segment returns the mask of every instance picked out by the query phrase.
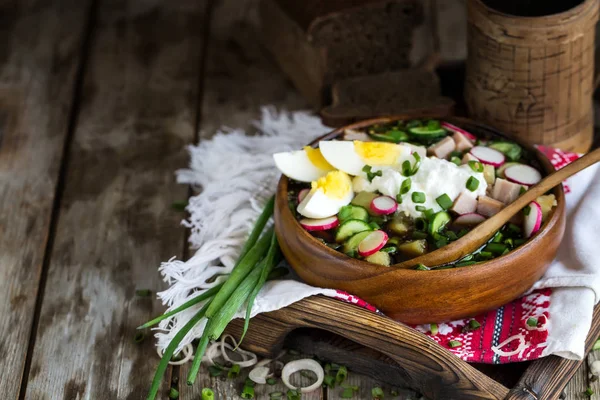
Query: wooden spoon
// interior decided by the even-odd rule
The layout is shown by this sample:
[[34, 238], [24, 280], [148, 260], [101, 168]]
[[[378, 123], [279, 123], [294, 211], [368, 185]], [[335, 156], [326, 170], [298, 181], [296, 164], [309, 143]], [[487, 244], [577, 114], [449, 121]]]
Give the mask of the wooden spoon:
[[537, 184], [531, 187], [514, 201], [505, 207], [497, 214], [478, 225], [463, 237], [435, 251], [393, 266], [399, 268], [413, 268], [417, 263], [422, 263], [428, 266], [437, 266], [453, 262], [462, 258], [480, 248], [508, 221], [517, 213], [537, 198], [561, 183], [567, 178], [588, 167], [600, 161], [600, 148], [599, 148], [547, 176]]

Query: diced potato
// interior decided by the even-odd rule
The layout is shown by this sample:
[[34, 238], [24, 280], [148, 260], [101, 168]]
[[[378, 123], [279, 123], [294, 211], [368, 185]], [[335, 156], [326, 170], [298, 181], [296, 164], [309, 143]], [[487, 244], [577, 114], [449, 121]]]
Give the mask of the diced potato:
[[541, 207], [542, 211], [542, 221], [546, 221], [553, 207], [554, 207], [558, 204], [557, 203], [556, 199], [553, 193], [548, 195], [544, 195], [537, 198], [536, 201]]
[[427, 252], [427, 242], [424, 238], [420, 240], [417, 240], [409, 242], [404, 243], [398, 246], [398, 250], [404, 255], [408, 257], [414, 257], [422, 255]]
[[494, 166], [488, 164], [484, 164], [484, 172], [483, 170], [484, 178], [485, 180], [488, 185], [493, 185], [495, 181], [496, 177], [496, 172]]
[[371, 202], [374, 198], [379, 196], [376, 193], [363, 191], [356, 194], [351, 203], [351, 204], [360, 206], [366, 209], [370, 215], [376, 216], [374, 215], [378, 215], [372, 211], [370, 207]]
[[406, 219], [399, 215], [400, 216], [396, 216], [389, 221], [387, 226], [390, 231], [395, 234], [402, 236], [408, 233], [410, 226]]
[[365, 261], [385, 266], [390, 266], [391, 262], [391, 260], [390, 255], [386, 252], [379, 251], [365, 258]]

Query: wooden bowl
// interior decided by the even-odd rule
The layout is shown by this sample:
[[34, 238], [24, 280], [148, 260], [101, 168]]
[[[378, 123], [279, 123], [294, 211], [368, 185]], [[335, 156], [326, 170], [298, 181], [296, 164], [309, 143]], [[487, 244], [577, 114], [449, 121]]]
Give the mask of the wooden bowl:
[[[473, 316], [485, 311], [499, 307], [521, 296], [542, 276], [555, 256], [565, 231], [565, 201], [562, 185], [553, 190], [558, 204], [550, 217], [535, 236], [523, 245], [504, 256], [472, 266], [428, 271], [410, 270], [376, 265], [349, 257], [324, 245], [301, 227], [288, 206], [288, 179], [283, 175], [278, 184], [274, 216], [276, 234], [284, 256], [299, 276], [310, 285], [343, 290], [360, 297], [378, 308], [388, 316], [396, 320], [412, 324], [439, 322]], [[481, 137], [510, 138], [490, 128], [467, 119], [452, 117], [440, 117]], [[376, 123], [383, 123], [401, 119], [416, 119], [419, 115], [406, 115], [394, 117], [374, 119], [360, 122], [337, 129], [313, 142], [335, 138], [347, 128], [360, 128]], [[535, 156], [534, 164], [546, 174], [554, 170], [547, 158], [533, 147], [511, 138]]]

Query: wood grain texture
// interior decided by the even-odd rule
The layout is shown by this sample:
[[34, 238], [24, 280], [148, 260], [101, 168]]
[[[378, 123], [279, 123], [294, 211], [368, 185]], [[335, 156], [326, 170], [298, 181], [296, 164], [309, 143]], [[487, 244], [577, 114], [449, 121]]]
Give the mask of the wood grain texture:
[[84, 76], [80, 110], [69, 155], [65, 186], [49, 269], [26, 395], [26, 399], [144, 399], [158, 362], [152, 337], [139, 346], [134, 343], [135, 327], [163, 310], [156, 299], [135, 297], [135, 289], [159, 290], [165, 287], [155, 269], [162, 261], [181, 254], [185, 230], [178, 225], [183, 215], [170, 209], [172, 202], [187, 198], [187, 188], [174, 182], [173, 171], [186, 164], [185, 144], [192, 141], [194, 134], [203, 19], [205, 3], [193, 0], [166, 3], [157, 0], [139, 1], [106, 0], [100, 2], [87, 70]]
[[[361, 345], [374, 349], [392, 359], [397, 365], [402, 377], [400, 384], [405, 384], [431, 399], [503, 399], [508, 392], [507, 388], [484, 375], [422, 334], [402, 324], [394, 322], [388, 318], [340, 301], [320, 296], [304, 299], [284, 309], [255, 316], [245, 339], [245, 347], [262, 355], [276, 354], [282, 346], [285, 338], [291, 331], [301, 328], [309, 328], [322, 330], [342, 336]], [[227, 330], [235, 337], [239, 337], [242, 324], [241, 320], [235, 320]]]
[[35, 313], [34, 309], [42, 272], [56, 190], [65, 140], [68, 136], [69, 117], [76, 85], [77, 73], [82, 61], [82, 50], [91, 2], [83, 0], [33, 1], [15, 1], [0, 2], [0, 288], [0, 371], [0, 399], [17, 398], [23, 373]]
[[[565, 223], [564, 208], [565, 204], [562, 186], [555, 188], [554, 193], [558, 202], [553, 214], [531, 240], [504, 256], [472, 267], [421, 271], [409, 269], [419, 263], [429, 266], [438, 266], [461, 257], [452, 258], [454, 244], [390, 267], [384, 267], [351, 258], [322, 244], [299, 225], [288, 204], [287, 178], [282, 177], [278, 185], [274, 215], [276, 232], [282, 252], [291, 266], [304, 281], [314, 286], [338, 289], [352, 293], [376, 306], [391, 318], [407, 323], [418, 324], [458, 319], [475, 315], [501, 306], [519, 297], [539, 279], [554, 258], [564, 231]], [[466, 119], [444, 118], [450, 122], [462, 127], [477, 135], [503, 137], [497, 132]], [[538, 167], [547, 174], [554, 169], [548, 160], [529, 146], [525, 147], [536, 156]], [[397, 119], [408, 119], [418, 117], [412, 114], [388, 119], [370, 120], [348, 126], [352, 128], [360, 128], [377, 122], [382, 123]], [[329, 140], [343, 131], [343, 127], [323, 137]], [[493, 278], [497, 276], [503, 276], [501, 282]], [[477, 234], [475, 229], [465, 236]], [[437, 293], [433, 298], [430, 293]]]
[[488, 7], [480, 0], [469, 0], [467, 4], [468, 14], [468, 57], [465, 96], [470, 115], [474, 118], [520, 137], [531, 144], [545, 144], [571, 151], [584, 152], [591, 148], [593, 133], [592, 95], [594, 87], [594, 46], [595, 26], [598, 19], [598, 1], [588, 0], [565, 12], [541, 17], [515, 17], [498, 12]]

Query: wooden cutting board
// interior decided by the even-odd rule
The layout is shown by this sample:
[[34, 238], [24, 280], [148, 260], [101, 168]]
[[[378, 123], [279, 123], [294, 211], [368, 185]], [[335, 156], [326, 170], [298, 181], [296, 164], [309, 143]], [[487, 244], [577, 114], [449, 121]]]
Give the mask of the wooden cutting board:
[[[470, 364], [463, 361], [424, 335], [405, 325], [353, 305], [322, 296], [314, 296], [300, 301], [280, 310], [258, 315], [252, 321], [244, 343], [246, 348], [266, 357], [275, 355], [284, 346], [297, 349], [325, 360], [349, 365], [352, 370], [396, 386], [410, 387], [430, 399], [517, 399], [538, 400], [559, 398], [563, 389], [582, 362], [551, 356], [530, 362], [501, 365], [484, 365]], [[591, 329], [586, 342], [586, 352], [590, 351], [600, 332], [600, 309], [596, 307]], [[242, 320], [234, 320], [227, 329], [229, 333], [239, 338], [243, 324]]]

